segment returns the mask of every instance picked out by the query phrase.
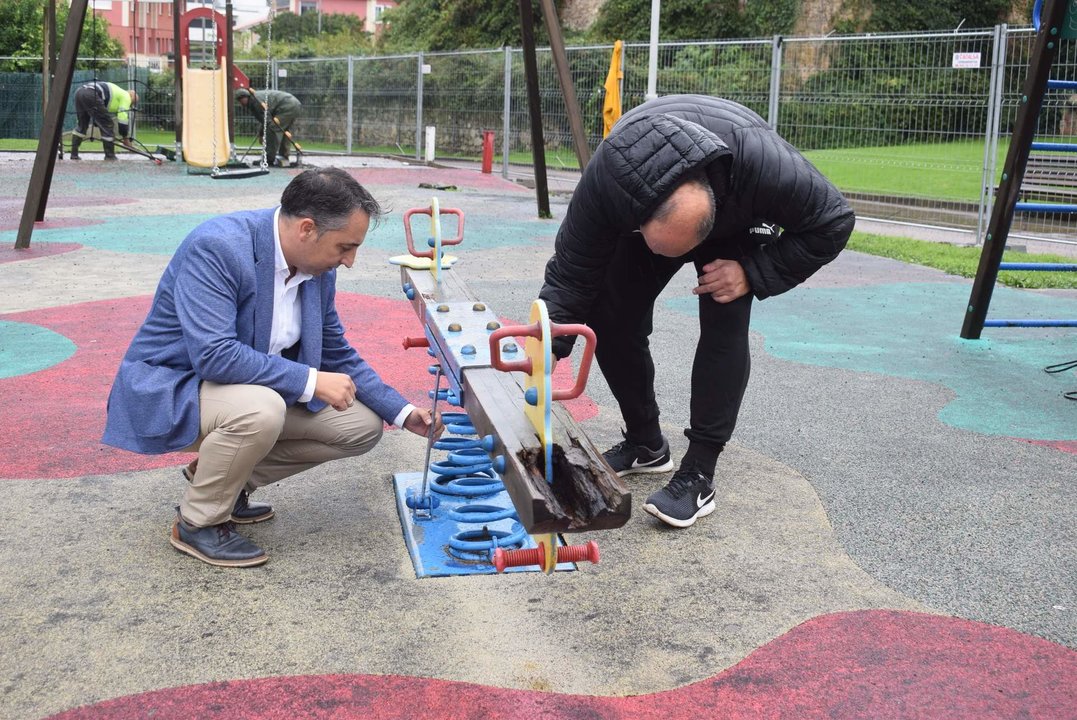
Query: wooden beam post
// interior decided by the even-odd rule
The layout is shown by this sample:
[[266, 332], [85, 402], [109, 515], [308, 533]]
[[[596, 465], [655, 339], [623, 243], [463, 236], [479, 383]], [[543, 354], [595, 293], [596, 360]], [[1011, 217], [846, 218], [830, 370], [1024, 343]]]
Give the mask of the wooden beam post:
[[57, 71], [52, 86], [40, 136], [31, 177], [14, 249], [28, 249], [35, 220], [43, 220], [56, 159], [56, 149], [62, 138], [63, 121], [87, 7], [88, 0], [72, 0], [67, 26], [64, 34]]
[[585, 168], [590, 159], [591, 153], [584, 130], [582, 116], [575, 91], [564, 44], [560, 21], [553, 0], [540, 0], [545, 23], [549, 34], [553, 59], [561, 87], [575, 149], [581, 171]]
[[550, 208], [542, 122], [541, 101], [539, 89], [531, 0], [519, 0], [521, 23], [523, 53], [531, 130], [533, 165], [535, 176], [535, 187], [539, 217], [545, 219], [553, 217]]

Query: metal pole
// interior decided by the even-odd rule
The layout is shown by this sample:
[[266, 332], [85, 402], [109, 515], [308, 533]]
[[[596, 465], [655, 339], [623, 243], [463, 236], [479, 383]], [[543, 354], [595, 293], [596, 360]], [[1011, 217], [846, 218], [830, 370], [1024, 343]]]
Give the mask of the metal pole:
[[182, 42], [181, 37], [181, 17], [185, 10], [185, 0], [174, 0], [172, 8], [173, 14], [173, 53], [174, 91], [174, 123], [175, 131], [174, 146], [177, 154], [181, 151], [183, 120], [183, 98], [182, 89], [183, 63], [181, 55]]
[[512, 48], [507, 46], [504, 49], [504, 80], [502, 138], [502, 178], [509, 179], [509, 163], [511, 120], [511, 91], [512, 69]]
[[422, 136], [423, 114], [423, 90], [424, 80], [423, 76], [424, 54], [421, 50], [417, 56], [416, 126], [415, 131], [415, 159], [419, 161], [422, 157], [422, 147], [423, 143]]
[[781, 81], [782, 55], [783, 54], [782, 39], [780, 35], [774, 35], [772, 39], [772, 51], [771, 70], [769, 90], [768, 117], [768, 123], [776, 132], [778, 127], [779, 101]]
[[982, 244], [984, 221], [992, 205], [995, 159], [995, 153], [992, 140], [993, 136], [997, 138], [997, 129], [1000, 100], [996, 85], [1000, 69], [998, 61], [1002, 42], [1002, 25], [996, 25], [994, 30], [988, 98], [987, 115], [981, 184], [981, 192], [978, 210], [976, 236], [976, 245]]
[[354, 57], [349, 55], [348, 58], [348, 78], [347, 83], [346, 114], [346, 152], [351, 155], [353, 148], [354, 118], [353, 116], [354, 106]]
[[661, 0], [652, 0], [651, 5], [650, 38], [648, 70], [648, 81], [645, 99], [649, 100], [657, 98], [657, 87], [658, 47], [660, 12]]
[[43, 17], [42, 91], [42, 118], [47, 110], [47, 101], [50, 95], [51, 75], [55, 70], [56, 38], [56, 0], [46, 0]]
[[225, 56], [226, 90], [225, 103], [227, 110], [227, 121], [230, 156], [234, 154], [235, 132], [234, 99], [234, 59], [233, 34], [232, 30], [233, 24], [233, 6], [231, 0], [226, 0], [225, 7]]

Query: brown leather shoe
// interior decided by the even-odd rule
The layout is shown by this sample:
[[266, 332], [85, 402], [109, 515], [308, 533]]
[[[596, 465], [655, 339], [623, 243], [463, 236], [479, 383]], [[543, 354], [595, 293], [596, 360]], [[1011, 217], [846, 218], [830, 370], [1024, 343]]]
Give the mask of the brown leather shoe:
[[265, 563], [269, 558], [262, 549], [249, 540], [236, 533], [232, 521], [206, 527], [196, 527], [188, 523], [179, 515], [178, 510], [170, 534], [170, 543], [178, 550], [209, 564], [222, 567], [252, 567]]

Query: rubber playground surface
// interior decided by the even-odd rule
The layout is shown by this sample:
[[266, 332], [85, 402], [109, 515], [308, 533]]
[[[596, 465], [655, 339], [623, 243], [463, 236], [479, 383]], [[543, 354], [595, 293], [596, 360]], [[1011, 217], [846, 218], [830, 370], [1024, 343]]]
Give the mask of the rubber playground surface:
[[[424, 440], [392, 428], [367, 456], [322, 466], [258, 493], [278, 514], [272, 521], [242, 529], [271, 556], [265, 567], [247, 570], [215, 569], [174, 551], [166, 536], [184, 481], [178, 470], [189, 456], [139, 456], [100, 445], [107, 393], [120, 357], [144, 316], [170, 253], [198, 222], [223, 212], [274, 205], [295, 169], [244, 180], [218, 181], [129, 157], [57, 162], [46, 216], [25, 252], [12, 250], [33, 161], [31, 154], [0, 154], [0, 619], [0, 718], [1051, 718], [1077, 718], [1077, 405], [1061, 395], [1077, 388], [1077, 370], [1048, 375], [1043, 367], [1077, 358], [1073, 329], [988, 329], [980, 342], [957, 337], [972, 282], [901, 262], [846, 252], [798, 290], [754, 304], [753, 371], [737, 431], [718, 468], [717, 511], [688, 530], [670, 530], [641, 510], [642, 502], [668, 475], [630, 477], [634, 513], [625, 528], [567, 537], [599, 542], [602, 562], [568, 572], [416, 578], [394, 497], [392, 475], [422, 470]], [[435, 197], [467, 218], [454, 272], [504, 320], [525, 323], [569, 197], [553, 196], [553, 220], [538, 220], [533, 191], [495, 175], [370, 158], [338, 159], [392, 211], [361, 247], [355, 268], [339, 271], [338, 306], [351, 340], [379, 372], [416, 403], [428, 404], [428, 356], [400, 343], [422, 332], [389, 259], [406, 251], [401, 216]], [[698, 332], [690, 270], [675, 277], [658, 303], [652, 342], [664, 428], [677, 458], [685, 450], [691, 353]], [[621, 440], [617, 407], [597, 370], [570, 411], [600, 450]], [[997, 288], [991, 316], [1077, 317], [1077, 294]], [[560, 363], [556, 383], [570, 383], [569, 363]]]

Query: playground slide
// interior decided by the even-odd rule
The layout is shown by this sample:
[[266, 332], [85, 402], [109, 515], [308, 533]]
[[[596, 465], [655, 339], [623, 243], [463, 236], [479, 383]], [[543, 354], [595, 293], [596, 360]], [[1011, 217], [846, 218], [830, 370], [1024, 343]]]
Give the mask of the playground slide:
[[187, 69], [185, 57], [182, 88], [183, 105], [182, 147], [184, 160], [191, 166], [209, 168], [226, 165], [230, 156], [228, 128], [228, 104], [226, 75], [224, 69]]

